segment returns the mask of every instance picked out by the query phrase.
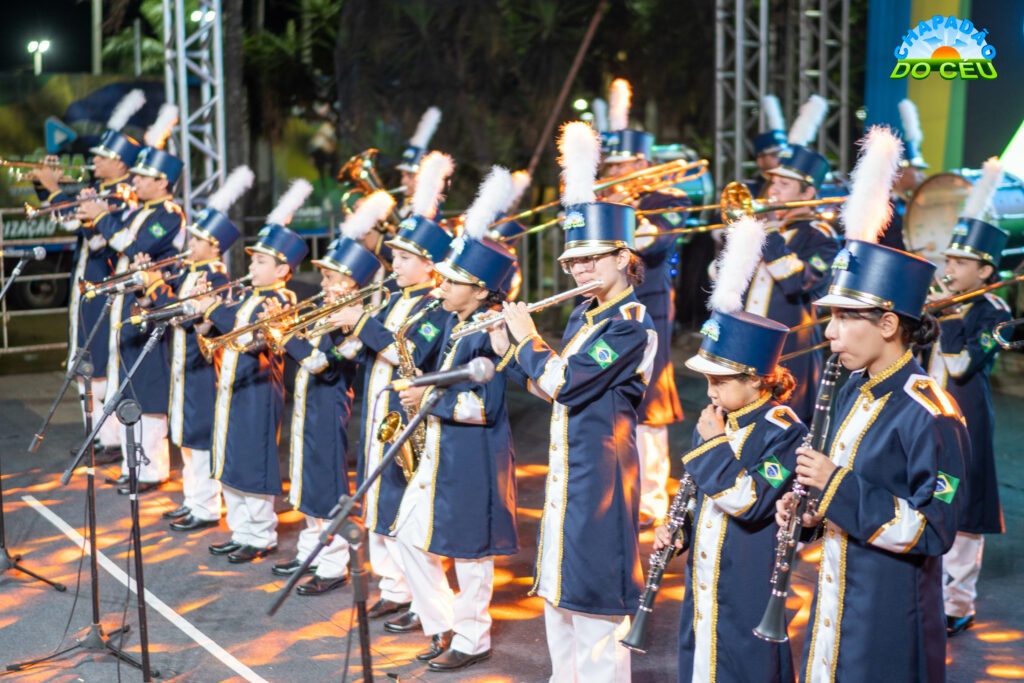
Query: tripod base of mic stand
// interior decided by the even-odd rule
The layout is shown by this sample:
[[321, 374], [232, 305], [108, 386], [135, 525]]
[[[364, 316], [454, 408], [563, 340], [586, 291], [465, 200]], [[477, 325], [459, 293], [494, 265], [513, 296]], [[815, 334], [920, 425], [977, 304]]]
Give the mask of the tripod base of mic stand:
[[67, 587], [62, 584], [52, 581], [26, 568], [20, 564], [20, 556], [16, 555], [12, 556], [6, 548], [0, 548], [0, 575], [12, 569], [23, 573], [33, 578], [49, 585], [59, 592], [65, 592]]
[[[75, 643], [69, 647], [41, 658], [14, 663], [7, 665], [7, 671], [19, 671], [61, 656], [77, 649], [100, 653], [109, 653], [124, 662], [142, 670], [142, 663], [129, 654], [112, 644], [110, 638], [119, 634], [129, 632], [130, 625], [115, 629], [109, 633], [105, 633], [100, 624], [92, 624], [81, 636], [77, 638]], [[154, 677], [160, 677], [160, 672], [151, 668], [149, 674]]]

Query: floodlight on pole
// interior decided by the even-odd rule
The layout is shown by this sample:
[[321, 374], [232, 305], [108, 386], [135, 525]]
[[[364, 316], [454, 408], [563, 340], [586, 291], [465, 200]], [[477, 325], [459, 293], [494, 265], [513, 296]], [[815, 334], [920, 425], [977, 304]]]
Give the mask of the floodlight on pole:
[[51, 45], [50, 40], [31, 40], [27, 46], [28, 52], [33, 55], [34, 69], [34, 73], [37, 77], [42, 71], [42, 54], [47, 51]]

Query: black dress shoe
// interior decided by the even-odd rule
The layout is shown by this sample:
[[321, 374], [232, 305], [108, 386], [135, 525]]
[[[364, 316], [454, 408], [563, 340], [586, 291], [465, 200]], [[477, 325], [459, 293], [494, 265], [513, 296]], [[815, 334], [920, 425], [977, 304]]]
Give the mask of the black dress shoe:
[[[285, 577], [293, 575], [298, 570], [302, 563], [297, 559], [293, 559], [288, 561], [275, 563], [271, 570], [272, 574]], [[306, 568], [306, 573], [316, 570], [316, 565], [312, 565]]]
[[239, 543], [230, 540], [222, 543], [212, 544], [208, 547], [210, 553], [216, 555], [226, 555], [234, 552], [240, 549], [243, 546]]
[[395, 633], [404, 633], [421, 629], [421, 622], [418, 615], [410, 611], [407, 611], [384, 622], [384, 631]]
[[175, 509], [161, 514], [164, 519], [173, 520], [179, 519], [188, 515], [191, 513], [191, 509], [184, 504]]
[[466, 667], [489, 658], [491, 653], [490, 650], [474, 655], [467, 654], [450, 648], [437, 657], [429, 661], [428, 666], [430, 670], [439, 671], [450, 671]]
[[106, 478], [106, 483], [113, 485], [120, 486], [124, 486], [129, 483], [129, 479], [128, 475], [123, 474], [116, 478]]
[[375, 604], [368, 609], [367, 614], [369, 618], [374, 619], [407, 610], [411, 606], [409, 602], [400, 603], [385, 599], [379, 599]]
[[966, 617], [955, 617], [946, 615], [947, 637], [952, 637], [961, 633], [971, 627], [974, 622], [974, 615], [970, 615]]
[[453, 635], [453, 631], [449, 630], [432, 636], [430, 646], [425, 650], [415, 655], [417, 660], [424, 661], [430, 661], [442, 655], [445, 651], [449, 649]]
[[185, 532], [217, 526], [220, 520], [204, 520], [197, 518], [190, 513], [187, 516], [171, 523], [170, 528], [176, 531]]
[[109, 465], [120, 461], [123, 457], [120, 447], [103, 447], [95, 450], [94, 457], [96, 465]]
[[305, 583], [299, 586], [296, 590], [297, 594], [302, 595], [318, 595], [323, 594], [342, 586], [346, 585], [348, 581], [348, 573], [338, 578], [324, 578], [314, 575]]
[[[164, 482], [138, 482], [137, 493], [140, 494], [159, 488]], [[123, 495], [129, 495], [131, 492], [129, 485], [126, 485], [117, 489], [118, 494]]]
[[228, 555], [228, 562], [237, 564], [250, 562], [256, 559], [261, 558], [273, 553], [277, 551], [277, 546], [263, 547], [258, 547], [247, 545], [243, 545], [237, 550]]

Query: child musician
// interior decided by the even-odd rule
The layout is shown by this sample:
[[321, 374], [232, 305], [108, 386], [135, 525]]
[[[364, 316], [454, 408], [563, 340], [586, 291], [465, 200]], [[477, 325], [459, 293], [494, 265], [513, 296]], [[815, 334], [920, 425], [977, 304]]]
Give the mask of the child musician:
[[[706, 376], [711, 404], [701, 413], [693, 438], [692, 449], [682, 457], [684, 467], [696, 484], [696, 504], [687, 570], [687, 585], [679, 626], [679, 681], [794, 681], [794, 667], [788, 643], [768, 643], [752, 636], [772, 593], [769, 579], [775, 565], [778, 527], [774, 523], [775, 503], [788, 487], [796, 461], [796, 450], [807, 431], [790, 408], [782, 404], [795, 384], [789, 372], [777, 364], [788, 331], [785, 325], [742, 311], [741, 295], [758, 260], [764, 238], [763, 225], [749, 217], [730, 225], [729, 240], [718, 261], [716, 286], [711, 298], [712, 314], [701, 330], [704, 337], [699, 353], [687, 361], [687, 367]], [[662, 548], [672, 538], [665, 527], [656, 528], [654, 550]]]
[[[822, 557], [804, 652], [802, 680], [809, 681], [864, 680], [909, 681], [945, 681], [945, 626], [942, 609], [941, 556], [951, 548], [957, 527], [965, 458], [970, 456], [967, 433], [955, 403], [913, 359], [911, 346], [931, 343], [939, 330], [935, 319], [921, 311], [936, 266], [922, 258], [874, 243], [888, 219], [888, 192], [899, 159], [899, 141], [883, 128], [870, 130], [865, 152], [854, 171], [852, 195], [843, 209], [848, 241], [833, 263], [833, 277], [827, 295], [815, 303], [833, 309], [826, 333], [833, 351], [852, 376], [836, 394], [834, 429], [827, 455], [804, 448], [798, 449], [797, 481], [821, 493], [815, 514], [800, 520], [805, 527], [815, 527], [824, 519]], [[790, 493], [778, 504], [777, 522], [786, 523]]]
[[[435, 672], [460, 669], [486, 659], [491, 655], [489, 603], [493, 592], [494, 556], [515, 554], [519, 548], [516, 524], [516, 496], [513, 447], [506, 404], [505, 378], [500, 372], [487, 382], [466, 381], [450, 386], [426, 419], [426, 449], [402, 500], [393, 529], [423, 630], [432, 639], [426, 650], [416, 656]], [[436, 369], [448, 370], [482, 357], [501, 365], [485, 333], [452, 338], [475, 314], [487, 312], [503, 301], [515, 267], [515, 255], [497, 243], [480, 239], [513, 190], [511, 174], [496, 166], [481, 186], [480, 195], [466, 213], [465, 236], [454, 239], [449, 257], [436, 268], [442, 277], [441, 296], [443, 309], [455, 314], [443, 337], [446, 348]], [[401, 392], [402, 405], [421, 406], [421, 398], [434, 389], [413, 388]], [[460, 591], [453, 595], [441, 558], [452, 557]]]
[[505, 304], [506, 335], [501, 328], [491, 334], [495, 352], [503, 357], [510, 347], [515, 351], [508, 368], [528, 380], [530, 391], [552, 403], [549, 462], [533, 592], [545, 598], [545, 623], [554, 681], [630, 681], [629, 652], [617, 643], [629, 630], [629, 615], [637, 610], [642, 584], [638, 539], [639, 480], [636, 434], [637, 412], [649, 380], [657, 342], [654, 326], [633, 294], [633, 286], [642, 279], [642, 265], [632, 248], [636, 214], [631, 206], [594, 201], [593, 183], [601, 146], [596, 132], [587, 124], [577, 121], [566, 125], [559, 143], [564, 171], [565, 249], [559, 258], [563, 268], [580, 285], [595, 283], [594, 297], [574, 309], [565, 331], [561, 351], [556, 351], [541, 339], [523, 303]]
[[[991, 329], [1011, 317], [1008, 305], [994, 294], [987, 294], [945, 311], [939, 321], [941, 332], [928, 357], [928, 373], [955, 399], [965, 418], [971, 445], [971, 456], [967, 463], [966, 491], [961, 500], [960, 521], [953, 547], [943, 558], [943, 588], [948, 635], [955, 635], [967, 629], [974, 621], [977, 580], [981, 569], [984, 534], [1004, 532], [995, 465], [994, 442], [994, 413], [989, 378], [998, 348]], [[958, 294], [979, 289], [993, 279], [1008, 238], [1006, 231], [977, 218], [963, 217], [954, 229], [951, 243], [946, 250], [945, 274], [949, 279], [949, 293]], [[984, 175], [996, 175], [990, 182], [979, 181], [975, 187], [996, 189], [1003, 172], [997, 159], [985, 161]], [[929, 299], [939, 299], [945, 293], [937, 293]]]
[[[277, 550], [277, 519], [274, 509], [274, 497], [283, 491], [278, 461], [278, 442], [284, 402], [283, 358], [254, 341], [251, 334], [240, 337], [239, 344], [251, 346], [241, 350], [225, 348], [220, 362], [211, 453], [215, 477], [220, 480], [227, 509], [227, 523], [232, 532], [230, 540], [209, 546], [211, 554], [226, 555], [230, 563], [247, 563]], [[252, 258], [249, 267], [252, 289], [248, 297], [235, 304], [219, 304], [210, 297], [199, 298], [199, 310], [205, 310], [204, 316], [221, 335], [259, 321], [266, 300], [272, 299], [282, 306], [295, 304], [295, 295], [284, 286], [309, 250], [301, 237], [283, 226], [312, 190], [308, 182], [297, 179], [279, 201], [254, 246], [245, 248]]]
[[[414, 214], [402, 221], [400, 230], [387, 244], [392, 250], [392, 265], [399, 290], [391, 294], [383, 308], [377, 313], [364, 312], [361, 306], [347, 307], [330, 319], [333, 324], [355, 327], [340, 349], [345, 356], [363, 364], [364, 374], [362, 403], [364, 412], [361, 427], [361, 458], [358, 465], [358, 481], [376, 468], [389, 444], [376, 438], [377, 428], [390, 411], [404, 413], [397, 394], [391, 392], [377, 400], [379, 394], [392, 381], [399, 378], [400, 355], [396, 347], [395, 333], [409, 320], [431, 306], [406, 332], [405, 346], [416, 368], [434, 367], [441, 348], [442, 333], [450, 316], [430, 293], [434, 286], [434, 263], [444, 259], [452, 238], [433, 218], [445, 181], [453, 169], [451, 158], [434, 151], [422, 161], [417, 181]], [[405, 632], [419, 628], [419, 619], [415, 612], [409, 611], [412, 595], [402, 568], [395, 541], [389, 534], [407, 483], [399, 466], [388, 467], [366, 494], [364, 512], [372, 571], [380, 578], [380, 598], [367, 612], [372, 619], [397, 614], [384, 628], [393, 632]]]

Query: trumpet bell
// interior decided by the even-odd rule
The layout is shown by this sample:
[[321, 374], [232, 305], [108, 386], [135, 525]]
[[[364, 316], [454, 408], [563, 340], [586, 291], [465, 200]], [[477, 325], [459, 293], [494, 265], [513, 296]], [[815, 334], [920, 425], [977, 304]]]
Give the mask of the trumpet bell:
[[753, 216], [759, 207], [753, 198], [749, 190], [743, 182], [733, 181], [726, 185], [721, 194], [720, 209], [723, 222], [730, 223], [746, 216]]

